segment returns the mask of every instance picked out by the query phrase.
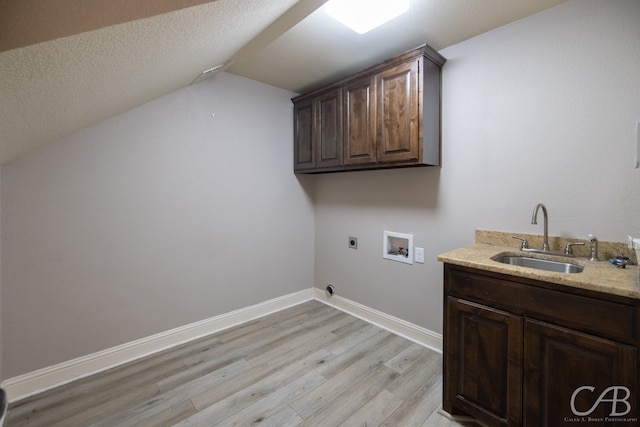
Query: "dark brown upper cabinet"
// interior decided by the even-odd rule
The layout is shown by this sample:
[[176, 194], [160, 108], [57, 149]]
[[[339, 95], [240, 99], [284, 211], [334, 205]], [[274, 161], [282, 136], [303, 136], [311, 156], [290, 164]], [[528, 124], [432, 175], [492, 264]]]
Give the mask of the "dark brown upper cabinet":
[[315, 173], [416, 166], [432, 166], [440, 164], [440, 146], [441, 68], [446, 60], [429, 46], [425, 45], [355, 74], [292, 99], [294, 106], [294, 172], [299, 173]]

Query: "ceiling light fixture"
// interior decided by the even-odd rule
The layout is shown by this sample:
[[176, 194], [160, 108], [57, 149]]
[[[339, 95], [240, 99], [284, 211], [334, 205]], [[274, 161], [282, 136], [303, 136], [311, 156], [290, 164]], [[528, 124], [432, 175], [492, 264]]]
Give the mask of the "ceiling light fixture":
[[335, 19], [359, 34], [363, 34], [385, 23], [409, 10], [409, 0], [330, 0], [325, 5], [325, 9], [328, 14]]

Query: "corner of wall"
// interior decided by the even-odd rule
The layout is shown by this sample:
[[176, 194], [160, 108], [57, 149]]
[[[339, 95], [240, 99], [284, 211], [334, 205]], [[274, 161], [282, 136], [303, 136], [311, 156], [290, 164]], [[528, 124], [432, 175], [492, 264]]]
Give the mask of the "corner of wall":
[[0, 166], [0, 381], [4, 380], [3, 369], [3, 336], [2, 332], [3, 328], [3, 309], [2, 311], [3, 302], [2, 293], [3, 295], [2, 278], [3, 277], [2, 270], [2, 252], [3, 254], [2, 247], [3, 249], [2, 240], [2, 205], [1, 201], [2, 199], [1, 195], [2, 193], [1, 176], [2, 166]]

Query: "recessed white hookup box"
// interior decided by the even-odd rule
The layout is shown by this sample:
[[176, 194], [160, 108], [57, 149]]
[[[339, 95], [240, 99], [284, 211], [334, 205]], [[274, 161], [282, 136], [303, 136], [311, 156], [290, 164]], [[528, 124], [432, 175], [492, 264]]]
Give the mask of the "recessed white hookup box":
[[409, 264], [413, 264], [413, 235], [411, 234], [401, 233], [388, 231], [384, 231], [383, 238], [383, 258], [405, 263]]

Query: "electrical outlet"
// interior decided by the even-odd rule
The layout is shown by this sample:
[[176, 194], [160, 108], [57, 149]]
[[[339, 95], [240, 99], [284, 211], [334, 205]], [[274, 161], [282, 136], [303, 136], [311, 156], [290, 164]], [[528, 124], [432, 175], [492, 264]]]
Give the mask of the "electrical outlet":
[[348, 239], [348, 247], [353, 249], [357, 249], [358, 244], [357, 239], [357, 237], [353, 237], [349, 236]]
[[414, 259], [416, 263], [424, 263], [424, 248], [416, 247], [414, 249]]

